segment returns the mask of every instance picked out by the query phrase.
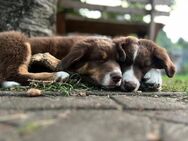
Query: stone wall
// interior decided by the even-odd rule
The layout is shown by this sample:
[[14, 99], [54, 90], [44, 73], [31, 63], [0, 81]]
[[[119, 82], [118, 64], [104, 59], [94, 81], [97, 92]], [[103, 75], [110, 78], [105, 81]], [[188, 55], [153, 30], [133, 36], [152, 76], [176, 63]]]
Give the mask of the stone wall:
[[43, 35], [48, 36], [52, 35], [55, 31], [56, 15], [56, 8], [57, 0], [0, 0], [0, 31], [14, 30], [23, 32], [30, 36], [34, 36]]

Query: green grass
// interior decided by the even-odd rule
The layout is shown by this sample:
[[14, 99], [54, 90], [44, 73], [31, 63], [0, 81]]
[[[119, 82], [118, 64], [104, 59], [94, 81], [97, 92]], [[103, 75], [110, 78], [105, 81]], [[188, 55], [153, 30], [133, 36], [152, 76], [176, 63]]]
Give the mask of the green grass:
[[177, 75], [173, 78], [169, 78], [165, 76], [163, 78], [163, 84], [162, 91], [168, 91], [177, 92], [182, 91], [180, 92], [184, 91], [182, 92], [188, 92], [188, 74], [186, 75]]
[[[2, 89], [2, 87], [0, 90], [21, 91], [26, 91], [30, 88], [36, 88], [45, 91], [59, 92], [63, 95], [67, 96], [73, 93], [78, 92], [90, 90], [100, 90], [102, 89], [95, 86], [91, 85], [93, 84], [82, 80], [80, 75], [78, 74], [72, 74], [69, 80], [68, 80], [63, 83], [51, 82], [45, 83], [47, 82], [36, 82], [34, 81], [30, 83], [30, 86], [24, 87], [18, 87]], [[188, 75], [177, 75], [173, 78], [169, 78], [165, 76], [163, 78], [163, 82], [162, 91], [166, 91], [177, 92], [181, 91], [182, 92], [188, 92]]]
[[70, 77], [70, 79], [62, 83], [58, 82], [49, 82], [35, 81], [31, 81], [30, 85], [25, 87], [22, 86], [9, 88], [1, 88], [0, 90], [9, 91], [26, 91], [30, 88], [34, 88], [39, 89], [44, 91], [59, 92], [66, 96], [71, 95], [69, 94], [74, 93], [80, 91], [85, 91], [93, 89], [95, 89], [95, 87], [90, 85], [86, 83], [83, 83], [80, 75], [78, 74], [72, 74]]

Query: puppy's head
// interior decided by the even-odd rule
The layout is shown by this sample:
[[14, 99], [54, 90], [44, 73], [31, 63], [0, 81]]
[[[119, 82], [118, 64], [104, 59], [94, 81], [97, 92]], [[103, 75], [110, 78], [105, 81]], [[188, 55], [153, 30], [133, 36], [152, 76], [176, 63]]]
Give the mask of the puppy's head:
[[137, 38], [132, 36], [125, 37], [121, 36], [123, 37], [117, 37], [113, 39], [113, 43], [114, 42], [116, 47], [118, 51], [119, 58], [119, 62], [126, 63], [128, 65], [134, 64], [133, 63], [136, 57], [138, 50], [139, 46], [138, 45], [138, 40]]
[[[122, 72], [123, 74], [123, 78], [121, 86], [122, 90], [127, 91], [137, 91], [140, 86], [140, 82], [144, 75], [153, 68], [160, 69], [165, 69], [167, 76], [172, 77], [174, 76], [175, 72], [175, 67], [169, 56], [164, 48], [159, 47], [158, 45], [153, 42], [149, 40], [143, 39], [139, 39], [141, 40], [134, 40], [137, 41], [134, 46], [134, 43], [128, 46], [125, 46], [125, 48], [134, 48], [129, 52], [125, 52], [127, 56], [126, 59], [127, 60], [123, 63], [121, 63]], [[132, 57], [129, 59], [127, 59], [129, 55], [130, 56]]]
[[113, 87], [120, 86], [121, 82], [122, 75], [121, 70], [119, 64], [115, 61], [120, 58], [119, 57], [118, 52], [115, 47], [113, 42], [109, 39], [105, 38], [90, 37], [83, 40], [77, 43], [66, 56], [62, 59], [61, 66], [63, 70], [66, 69], [71, 70], [69, 71], [77, 72], [81, 74], [86, 75], [94, 81], [95, 83], [107, 88], [111, 88]]
[[[133, 65], [136, 59], [139, 49], [139, 40], [135, 37], [130, 36], [126, 37], [118, 37], [113, 39], [113, 41], [118, 49], [119, 49], [119, 52], [124, 52], [125, 55], [126, 53], [126, 57], [123, 61], [123, 59], [120, 59], [119, 63], [120, 63], [123, 75], [122, 80], [121, 86], [122, 90], [127, 91], [133, 91], [134, 89], [138, 89], [139, 85], [139, 82], [137, 78], [134, 74], [134, 70]], [[123, 53], [119, 53], [120, 57], [121, 58], [122, 58], [121, 55]]]

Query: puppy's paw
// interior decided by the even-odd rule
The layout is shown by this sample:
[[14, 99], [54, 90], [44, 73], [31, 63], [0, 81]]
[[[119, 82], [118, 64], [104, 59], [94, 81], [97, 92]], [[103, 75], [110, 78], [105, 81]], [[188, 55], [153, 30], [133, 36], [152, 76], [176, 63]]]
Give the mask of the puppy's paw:
[[39, 62], [44, 58], [44, 54], [42, 53], [37, 53], [39, 54], [34, 54], [31, 58], [31, 62]]
[[9, 88], [13, 87], [20, 86], [20, 83], [13, 81], [5, 81], [1, 83], [1, 87], [4, 88]]
[[60, 72], [56, 72], [55, 75], [55, 79], [53, 79], [57, 82], [63, 82], [68, 79], [70, 75], [66, 72], [62, 71], [58, 71]]
[[62, 71], [63, 69], [61, 62], [59, 62], [56, 66], [55, 71]]
[[143, 91], [161, 91], [162, 85], [162, 78], [161, 71], [157, 69], [152, 69], [146, 73], [142, 81], [141, 80], [141, 84], [140, 89]]

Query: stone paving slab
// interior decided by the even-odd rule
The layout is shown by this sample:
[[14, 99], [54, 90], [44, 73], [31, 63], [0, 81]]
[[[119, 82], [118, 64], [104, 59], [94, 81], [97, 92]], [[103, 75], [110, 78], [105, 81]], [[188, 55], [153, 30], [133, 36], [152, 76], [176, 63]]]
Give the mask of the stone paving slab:
[[177, 98], [163, 97], [155, 97], [137, 96], [126, 96], [120, 95], [118, 96], [111, 96], [112, 99], [123, 106], [125, 108], [123, 109], [136, 110], [171, 110], [179, 110], [187, 108], [187, 106], [184, 102], [178, 101], [178, 99]]
[[67, 118], [67, 114], [68, 116], [70, 112], [70, 110], [56, 110], [52, 111], [52, 110], [49, 111], [45, 110], [41, 110], [43, 111], [26, 112], [8, 113], [5, 112], [6, 114], [0, 116], [0, 141], [19, 141], [23, 140], [24, 137], [28, 135], [32, 135], [34, 133], [55, 123], [60, 119]]
[[[29, 121], [34, 123], [38, 121], [46, 120], [54, 119], [54, 123], [44, 127], [37, 129], [29, 133], [26, 132], [26, 135], [23, 136], [19, 134], [20, 127], [19, 129], [14, 128], [8, 129], [5, 125], [0, 133], [0, 140], [7, 141], [13, 141], [11, 140], [17, 141], [24, 140], [28, 141], [39, 140], [39, 141], [44, 140], [48, 141], [54, 140], [59, 141], [63, 139], [70, 141], [85, 141], [83, 140], [90, 141], [97, 140], [101, 141], [105, 140], [114, 141], [112, 140], [124, 141], [126, 138], [126, 141], [145, 141], [147, 136], [152, 130], [153, 127], [158, 128], [157, 130], [162, 130], [161, 137], [163, 141], [176, 141], [181, 139], [181, 141], [185, 140], [186, 141], [188, 137], [187, 130], [188, 132], [188, 126], [182, 124], [170, 122], [165, 121], [152, 118], [146, 115], [144, 116], [140, 116], [136, 115], [131, 112], [127, 111], [103, 110], [78, 110], [80, 111], [74, 110], [67, 111], [61, 110], [56, 111], [46, 111], [28, 112], [24, 113], [30, 116]], [[19, 126], [22, 127], [23, 125]]]
[[[136, 96], [145, 96], [156, 97], [154, 96], [163, 97], [177, 97], [188, 96], [188, 93], [186, 92], [129, 92], [113, 91], [79, 91], [82, 93], [86, 95], [91, 95], [104, 96], [115, 95], [119, 95]], [[27, 92], [22, 91], [24, 92], [7, 91], [0, 91], [0, 96], [10, 96], [27, 97], [31, 97], [25, 93]], [[63, 96], [65, 95], [60, 92], [53, 92], [47, 91], [49, 92], [43, 91], [42, 90], [41, 96]]]
[[180, 124], [164, 123], [163, 126], [163, 140], [166, 141], [187, 141], [188, 139], [188, 126], [181, 124]]
[[180, 124], [188, 126], [188, 109], [184, 110], [178, 110], [162, 111], [159, 110], [155, 111], [139, 111], [129, 112], [131, 113], [138, 116], [142, 116], [146, 117], [145, 116], [156, 119], [156, 120], [160, 120], [166, 122], [177, 124]]
[[23, 138], [24, 141], [39, 141], [43, 140], [48, 141], [54, 140], [59, 141], [65, 139], [69, 141], [102, 141], [106, 140], [111, 141], [117, 140], [115, 141], [145, 141], [148, 139], [148, 135], [155, 132], [158, 137], [159, 135], [159, 140], [166, 141], [178, 141], [176, 140], [186, 141], [188, 137], [187, 130], [188, 132], [188, 126], [181, 124], [168, 122], [152, 119], [146, 116], [138, 117], [140, 116], [133, 115], [125, 111], [104, 111], [98, 110], [100, 111], [71, 111], [67, 118], [62, 119], [50, 126]]
[[106, 96], [120, 95], [133, 96], [142, 96], [157, 97], [155, 96], [160, 97], [181, 97], [186, 96], [188, 95], [187, 92], [140, 92], [142, 91], [138, 92], [140, 91], [136, 92], [129, 92], [113, 91], [90, 91], [86, 92], [87, 95], [91, 95]]
[[36, 141], [42, 141], [40, 140], [50, 141], [54, 140], [59, 141], [63, 140], [74, 141], [106, 141], [104, 140], [111, 141], [115, 141], [113, 140], [121, 141], [125, 141], [123, 140], [130, 141], [145, 141], [145, 137], [147, 132], [149, 119], [148, 118], [133, 116], [125, 112], [119, 111], [103, 111], [99, 110], [101, 111], [73, 111], [68, 117], [68, 118], [60, 120], [55, 124], [38, 132], [36, 132], [31, 136], [27, 137], [23, 140], [31, 141], [35, 140]]
[[80, 109], [95, 109], [99, 108], [104, 109], [117, 109], [117, 107], [118, 105], [112, 100], [108, 97], [90, 96], [86, 96], [80, 97], [82, 96], [61, 97], [56, 97], [53, 96], [49, 97], [0, 97], [0, 110], [6, 109], [8, 110], [12, 109], [19, 110], [40, 110], [67, 109], [75, 109], [73, 108]]
[[107, 93], [97, 97], [94, 93], [88, 96], [69, 96], [71, 97], [59, 96], [29, 97], [7, 96], [0, 96], [0, 141], [24, 141], [45, 140], [49, 141], [53, 140], [60, 141], [58, 140], [75, 141], [95, 141], [93, 140], [102, 141], [106, 140], [111, 141], [115, 140], [118, 141], [144, 141], [148, 140], [148, 135], [152, 134], [159, 139], [155, 141], [182, 141], [187, 140], [188, 136], [188, 96], [179, 94], [173, 95], [154, 95], [150, 94], [144, 95], [137, 95], [133, 94], [129, 95], [116, 94], [108, 95]]

